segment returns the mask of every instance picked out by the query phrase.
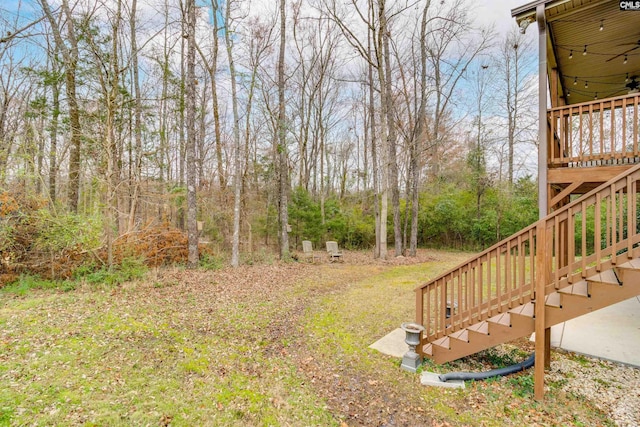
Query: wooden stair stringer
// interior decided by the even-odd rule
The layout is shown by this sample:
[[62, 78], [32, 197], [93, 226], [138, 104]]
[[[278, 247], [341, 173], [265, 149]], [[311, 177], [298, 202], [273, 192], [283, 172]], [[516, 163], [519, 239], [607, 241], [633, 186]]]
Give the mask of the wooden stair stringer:
[[[545, 297], [545, 327], [549, 327], [639, 295], [640, 295], [640, 270], [632, 263], [626, 263], [613, 269], [608, 270], [561, 289]], [[531, 334], [535, 329], [534, 309], [535, 301], [524, 304], [485, 320], [476, 323], [437, 340], [441, 345], [433, 345], [430, 354], [426, 352], [426, 356], [431, 358], [437, 363], [445, 363]], [[432, 344], [425, 344], [425, 349]]]
[[550, 327], [555, 325], [629, 299], [640, 294], [640, 270], [618, 267], [615, 272], [611, 269], [605, 273], [590, 277], [585, 280], [586, 286], [586, 296], [584, 288], [585, 284], [580, 282], [573, 285], [579, 287], [571, 292], [566, 288], [558, 291], [562, 299], [561, 307], [548, 306], [545, 315], [545, 327]]
[[[509, 311], [477, 323], [447, 336], [449, 340], [439, 339], [439, 343], [447, 345], [435, 345], [430, 348], [431, 354], [425, 351], [425, 355], [431, 358], [437, 363], [445, 363], [512, 340], [531, 334], [534, 329], [534, 321], [530, 314], [530, 302]], [[430, 345], [426, 344], [425, 349]]]

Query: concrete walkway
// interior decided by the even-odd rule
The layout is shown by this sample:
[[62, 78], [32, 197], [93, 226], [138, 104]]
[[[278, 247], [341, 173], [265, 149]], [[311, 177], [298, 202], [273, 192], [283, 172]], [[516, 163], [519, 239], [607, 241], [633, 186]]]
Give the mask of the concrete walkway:
[[640, 296], [639, 296], [593, 312], [552, 327], [551, 343], [553, 347], [582, 354], [635, 366], [640, 368]]
[[372, 344], [369, 347], [387, 355], [399, 358], [402, 358], [404, 354], [408, 351], [408, 345], [404, 342], [405, 338], [405, 332], [401, 328], [397, 328], [388, 334]]
[[[640, 296], [593, 312], [564, 323], [552, 327], [552, 346], [558, 348], [569, 351], [640, 367]], [[404, 341], [405, 335], [401, 328], [397, 328], [371, 345], [370, 347], [390, 356], [401, 358], [408, 349]]]

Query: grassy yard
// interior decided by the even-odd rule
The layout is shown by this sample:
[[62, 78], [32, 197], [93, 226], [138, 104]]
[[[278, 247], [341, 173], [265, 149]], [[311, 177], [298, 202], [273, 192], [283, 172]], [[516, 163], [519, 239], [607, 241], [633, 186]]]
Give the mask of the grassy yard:
[[[467, 255], [429, 251], [426, 263], [351, 262], [347, 253], [345, 263], [315, 265], [288, 263], [206, 271], [163, 270], [149, 272], [143, 279], [119, 285], [82, 284], [48, 289], [5, 288], [0, 293], [0, 426], [27, 425], [162, 425], [183, 426], [204, 425], [301, 426], [388, 425], [515, 425], [613, 425], [608, 413], [575, 392], [565, 392], [562, 381], [551, 382], [545, 403], [532, 400], [532, 373], [470, 384], [463, 391], [428, 388], [419, 385], [419, 376], [399, 369], [399, 361], [367, 348], [371, 343], [414, 316], [413, 287], [465, 259]], [[443, 367], [426, 366], [430, 370], [483, 369], [521, 358], [526, 351], [512, 344]]]

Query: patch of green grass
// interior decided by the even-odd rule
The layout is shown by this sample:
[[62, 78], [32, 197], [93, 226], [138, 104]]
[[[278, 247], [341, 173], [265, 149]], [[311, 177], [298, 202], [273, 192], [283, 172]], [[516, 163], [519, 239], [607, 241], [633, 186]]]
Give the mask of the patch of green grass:
[[604, 380], [600, 378], [595, 378], [594, 381], [599, 384], [605, 388], [608, 388], [612, 386], [611, 382]]
[[221, 269], [225, 264], [225, 260], [220, 257], [217, 257], [211, 254], [204, 254], [200, 256], [199, 263], [199, 268], [204, 269], [202, 270], [212, 271]]
[[526, 353], [515, 347], [507, 348], [503, 347], [495, 347], [484, 350], [472, 356], [474, 360], [482, 363], [486, 363], [495, 368], [501, 368], [513, 365], [522, 362], [526, 356]]
[[509, 378], [506, 382], [514, 388], [513, 393], [517, 396], [523, 398], [528, 396], [532, 396], [534, 392], [534, 377], [532, 373], [525, 374], [515, 375]]
[[587, 366], [592, 366], [593, 362], [592, 360], [583, 355], [579, 354], [573, 354], [571, 357], [572, 360], [576, 362], [582, 366], [589, 367]]
[[13, 408], [6, 406], [4, 407], [0, 407], [0, 426], [10, 426], [11, 424], [11, 420], [14, 414], [14, 412]]
[[111, 286], [120, 284], [131, 280], [143, 278], [148, 269], [141, 258], [128, 257], [123, 260], [120, 265], [115, 265], [110, 268], [104, 267], [97, 270], [77, 271], [77, 277], [81, 277], [87, 282], [91, 284], [97, 284]]
[[67, 291], [75, 289], [75, 283], [68, 281], [59, 281], [43, 279], [37, 276], [29, 275], [21, 275], [16, 281], [2, 288], [0, 292], [4, 293], [13, 294], [19, 296], [24, 296], [28, 294], [33, 290], [58, 290]]
[[353, 355], [358, 352], [362, 348], [357, 346], [355, 338], [350, 332], [344, 329], [344, 324], [341, 319], [335, 312], [328, 311], [316, 313], [312, 318], [310, 318], [306, 326], [311, 334], [317, 338], [318, 350], [325, 354], [332, 354]]
[[555, 381], [551, 381], [548, 383], [550, 388], [555, 389], [560, 389], [564, 387], [564, 386], [568, 384], [568, 380], [565, 378]]

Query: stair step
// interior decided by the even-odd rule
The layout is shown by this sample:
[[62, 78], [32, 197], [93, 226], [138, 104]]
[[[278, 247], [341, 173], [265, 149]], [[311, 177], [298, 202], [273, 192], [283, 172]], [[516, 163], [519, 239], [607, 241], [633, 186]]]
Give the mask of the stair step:
[[597, 274], [586, 279], [587, 281], [592, 282], [596, 282], [616, 285], [620, 285], [620, 282], [614, 270], [610, 269]]
[[469, 341], [468, 335], [468, 331], [465, 329], [461, 330], [449, 335], [449, 337], [460, 341], [468, 343]]
[[551, 293], [545, 297], [545, 305], [548, 306], [553, 307], [562, 308], [562, 301], [561, 294], [557, 292], [552, 292], [554, 293]]
[[489, 333], [489, 326], [487, 322], [486, 321], [482, 321], [467, 328], [468, 331], [484, 335], [488, 335]]
[[489, 322], [509, 327], [511, 324], [509, 313], [502, 313], [488, 319]]
[[636, 258], [631, 260], [619, 265], [617, 266], [621, 268], [636, 269], [640, 269], [640, 258]]
[[431, 343], [424, 345], [422, 351], [424, 355], [428, 356], [432, 356], [433, 354], [433, 347]]
[[535, 311], [535, 307], [533, 303], [532, 302], [528, 302], [528, 303], [510, 310], [510, 313], [516, 314], [524, 316], [534, 317]]
[[[439, 339], [435, 340], [431, 343], [434, 347], [436, 347], [436, 346], [441, 347], [445, 349], [450, 349], [450, 340], [449, 336], [446, 336]], [[436, 348], [432, 349], [435, 351], [435, 349]]]
[[581, 281], [573, 284], [559, 290], [558, 289], [558, 293], [565, 295], [571, 295], [578, 296], [589, 297], [588, 283], [585, 279]]
[[629, 286], [634, 288], [638, 290], [638, 294], [640, 294], [640, 269], [630, 268], [619, 268], [617, 272], [619, 275], [619, 279], [623, 286]]

